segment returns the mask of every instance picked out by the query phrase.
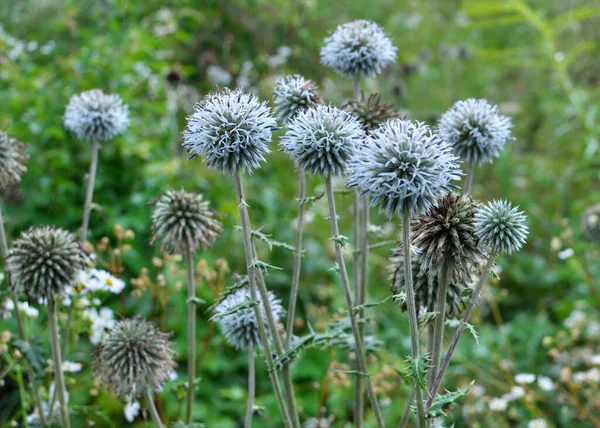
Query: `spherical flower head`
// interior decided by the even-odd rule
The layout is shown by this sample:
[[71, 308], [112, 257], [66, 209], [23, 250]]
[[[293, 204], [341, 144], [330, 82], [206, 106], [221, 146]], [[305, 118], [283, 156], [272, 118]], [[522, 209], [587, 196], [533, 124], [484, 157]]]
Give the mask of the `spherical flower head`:
[[383, 123], [389, 120], [399, 118], [400, 116], [399, 112], [392, 107], [392, 106], [381, 101], [380, 94], [372, 94], [366, 99], [364, 93], [361, 93], [360, 99], [348, 101], [343, 107], [347, 111], [348, 111], [358, 119], [362, 125], [365, 132], [368, 133], [376, 129]]
[[248, 173], [252, 173], [254, 169], [260, 167], [260, 163], [265, 161], [264, 155], [271, 152], [266, 143], [272, 140], [272, 131], [277, 125], [269, 107], [252, 94], [246, 94], [240, 89], [233, 90], [224, 89], [207, 96], [200, 102], [195, 105], [193, 114], [187, 118], [188, 124], [183, 133], [183, 145], [190, 153], [190, 158], [201, 156], [210, 168], [225, 174], [234, 175], [241, 171]]
[[479, 206], [468, 196], [461, 196], [453, 191], [441, 198], [424, 214], [417, 217], [412, 221], [411, 228], [413, 243], [419, 250], [422, 261], [422, 265], [430, 275], [436, 276], [441, 280], [444, 268], [451, 282], [464, 282], [470, 279], [471, 271], [478, 268], [485, 254], [478, 244], [478, 239], [475, 233], [475, 215]]
[[520, 249], [525, 242], [528, 234], [528, 228], [525, 223], [526, 217], [523, 212], [518, 211], [518, 207], [514, 207], [507, 201], [502, 200], [491, 202], [483, 206], [476, 215], [475, 222], [476, 235], [479, 237], [481, 245], [488, 248], [493, 252], [499, 254], [509, 254]]
[[7, 133], [0, 131], [0, 189], [5, 189], [21, 181], [21, 174], [27, 171], [25, 164], [29, 158], [24, 152], [26, 148], [25, 144], [15, 139], [10, 137]]
[[339, 175], [343, 173], [349, 160], [353, 156], [357, 146], [363, 143], [364, 134], [359, 121], [347, 112], [332, 106], [319, 105], [298, 114], [288, 125], [288, 130], [280, 140], [280, 145], [283, 151], [290, 155], [298, 168], [301, 168], [313, 175], [317, 175], [326, 177], [330, 175]]
[[584, 235], [588, 240], [592, 242], [596, 242], [600, 241], [600, 204], [596, 204], [586, 209], [581, 217], [581, 227]]
[[371, 196], [371, 205], [380, 207], [380, 211], [390, 217], [407, 213], [412, 216], [424, 211], [435, 205], [437, 199], [450, 189], [450, 182], [459, 178], [461, 174], [457, 161], [457, 157], [453, 155], [450, 146], [440, 138], [424, 123], [396, 119], [384, 123], [367, 137], [364, 147], [350, 160], [348, 168], [348, 185], [358, 187], [363, 195]]
[[149, 387], [155, 392], [159, 391], [164, 383], [170, 380], [172, 372], [176, 365], [173, 359], [176, 354], [173, 343], [168, 340], [172, 334], [163, 333], [153, 324], [136, 317], [119, 321], [100, 344], [95, 353], [94, 374], [100, 379], [100, 383], [118, 395], [124, 397], [133, 397], [143, 395], [145, 388]]
[[500, 154], [507, 140], [512, 139], [511, 132], [512, 124], [510, 118], [499, 114], [497, 106], [489, 104], [485, 99], [468, 99], [464, 101], [458, 101], [442, 116], [439, 126], [439, 132], [442, 137], [451, 144], [455, 152], [459, 157], [468, 162], [475, 162], [479, 164], [492, 163]]
[[321, 102], [316, 86], [310, 81], [299, 75], [291, 75], [278, 80], [273, 92], [274, 113], [282, 122], [286, 124], [298, 113], [315, 106]]
[[[215, 313], [217, 321], [229, 344], [240, 350], [246, 349], [251, 345], [254, 347], [260, 347], [261, 345], [257, 320], [255, 314], [254, 307], [248, 307], [236, 310], [234, 313], [226, 314], [231, 310], [237, 306], [249, 301], [252, 301], [250, 291], [246, 288], [242, 288], [226, 297], [220, 304], [215, 307]], [[275, 296], [272, 292], [268, 292], [268, 298], [275, 323], [278, 323], [280, 317], [285, 313], [282, 306], [282, 301]], [[263, 320], [266, 320], [266, 311], [259, 293], [257, 299]], [[273, 335], [266, 323], [265, 328], [269, 336]]]
[[382, 29], [375, 23], [364, 20], [357, 20], [339, 26], [325, 41], [320, 53], [322, 64], [332, 68], [339, 74], [346, 77], [374, 76], [380, 74], [383, 69], [396, 60], [397, 49]]
[[69, 232], [62, 229], [49, 226], [43, 226], [35, 228], [31, 228], [26, 232], [22, 233], [19, 239], [15, 241], [7, 259], [7, 268], [12, 277], [12, 283], [15, 287], [20, 286], [24, 292], [33, 298], [53, 299], [64, 294], [66, 288], [74, 283], [80, 270], [84, 269], [86, 262], [86, 256], [76, 236]]
[[152, 204], [154, 208], [152, 215], [152, 229], [154, 233], [150, 243], [161, 240], [161, 250], [181, 254], [188, 250], [193, 254], [198, 249], [206, 249], [217, 239], [222, 228], [222, 224], [216, 219], [216, 212], [209, 208], [209, 202], [204, 200], [202, 195], [179, 190], [177, 191], [170, 191], [158, 197]]
[[99, 89], [93, 89], [72, 97], [67, 105], [64, 117], [64, 125], [67, 129], [75, 134], [80, 139], [92, 141], [105, 141], [110, 140], [125, 131], [129, 123], [129, 113], [128, 106], [124, 104], [121, 98], [115, 94], [106, 94]]

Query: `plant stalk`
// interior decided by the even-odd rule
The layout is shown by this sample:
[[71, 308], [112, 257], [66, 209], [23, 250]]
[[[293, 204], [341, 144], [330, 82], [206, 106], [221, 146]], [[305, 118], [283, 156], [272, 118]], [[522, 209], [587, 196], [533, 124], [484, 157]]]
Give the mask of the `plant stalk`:
[[95, 139], [92, 144], [92, 149], [89, 173], [83, 214], [81, 230], [81, 236], [80, 240], [82, 245], [85, 243], [87, 236], [89, 224], [89, 220], [92, 206], [95, 182], [98, 160], [99, 144], [97, 140]]
[[441, 353], [443, 345], [444, 330], [446, 314], [447, 293], [449, 278], [449, 271], [447, 263], [444, 263], [442, 267], [440, 282], [440, 286], [438, 292], [436, 304], [436, 309], [437, 315], [434, 321], [434, 328], [432, 346], [432, 355], [430, 371], [428, 375], [428, 382], [430, 387], [435, 379], [438, 371], [441, 360]]
[[254, 347], [251, 343], [248, 349], [248, 388], [247, 407], [244, 424], [244, 428], [250, 428], [252, 424], [253, 411], [253, 407], [255, 392], [255, 362]]
[[365, 380], [365, 385], [373, 411], [377, 420], [377, 424], [380, 428], [385, 427], [384, 421], [381, 413], [370, 377], [364, 348], [356, 318], [354, 315], [354, 308], [350, 286], [345, 263], [342, 251], [342, 246], [338, 239], [340, 235], [331, 176], [332, 175], [328, 175], [326, 181], [327, 194], [329, 205], [329, 212], [332, 236], [335, 242], [336, 257], [347, 306], [356, 348], [356, 355], [360, 370]]
[[196, 296], [194, 260], [193, 254], [188, 247], [185, 253], [187, 276], [187, 320], [188, 324], [187, 328], [188, 344], [188, 387], [187, 396], [186, 419], [186, 424], [190, 425], [193, 419], [193, 409], [196, 369], [196, 304], [195, 300]]
[[456, 331], [445, 358], [438, 372], [434, 383], [430, 390], [430, 396], [426, 405], [426, 409], [430, 410], [434, 398], [441, 385], [444, 375], [448, 368], [450, 361], [466, 325], [475, 307], [482, 288], [493, 265], [495, 257], [495, 253], [491, 253], [489, 258], [479, 279], [476, 287], [471, 298], [467, 308], [462, 318], [461, 322]]
[[48, 311], [50, 338], [52, 351], [55, 381], [55, 390], [57, 391], [61, 420], [61, 424], [63, 428], [70, 428], [70, 422], [66, 398], [66, 391], [63, 371], [62, 368], [62, 361], [58, 329], [58, 323], [55, 302], [53, 297], [48, 297]]
[[151, 392], [149, 387], [144, 389], [144, 397], [147, 403], [147, 407], [156, 426], [156, 428], [164, 428], [163, 424], [154, 402], [153, 395]]
[[473, 178], [475, 165], [474, 166], [474, 161], [471, 161], [467, 163], [467, 169], [463, 194], [468, 195], [471, 193], [472, 185]]

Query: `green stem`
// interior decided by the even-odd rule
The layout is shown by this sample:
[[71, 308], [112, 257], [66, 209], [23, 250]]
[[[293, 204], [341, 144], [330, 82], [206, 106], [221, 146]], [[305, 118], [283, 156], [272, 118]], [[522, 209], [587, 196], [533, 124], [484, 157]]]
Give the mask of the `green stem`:
[[471, 161], [467, 163], [467, 169], [465, 181], [465, 184], [463, 192], [465, 195], [469, 195], [471, 193], [472, 185], [473, 178], [475, 165], [474, 166], [474, 161]]
[[[410, 214], [406, 211], [403, 216], [402, 227], [402, 236], [404, 263], [405, 286], [406, 296], [406, 302], [408, 310], [411, 345], [411, 355], [413, 359], [419, 359], [420, 355], [418, 321], [416, 313], [416, 309], [413, 285], [410, 239]], [[424, 428], [426, 426], [421, 389], [415, 381], [414, 385], [418, 427]]]
[[[257, 301], [256, 269], [254, 265], [255, 260], [251, 236], [251, 228], [247, 205], [245, 201], [242, 183], [240, 174], [237, 172], [234, 178], [243, 237], [249, 287], [252, 300]], [[270, 350], [264, 321], [262, 317], [260, 309], [258, 306], [254, 306], [254, 311], [257, 322], [260, 337], [263, 348], [269, 375], [274, 391], [283, 421], [286, 427], [293, 427], [287, 407], [280, 388], [278, 375], [274, 365], [273, 357]], [[274, 329], [272, 333], [273, 338], [278, 334]], [[269, 302], [267, 297], [266, 302]]]
[[83, 219], [82, 217], [81, 235], [80, 239], [82, 246], [85, 242], [87, 237], [89, 221], [92, 205], [98, 159], [99, 145], [98, 140], [94, 140], [92, 144], [92, 150], [88, 180], [84, 208]]
[[377, 424], [380, 428], [385, 426], [383, 418], [378, 404], [376, 395], [370, 377], [364, 348], [356, 318], [354, 315], [354, 308], [350, 286], [341, 244], [338, 239], [340, 235], [331, 176], [329, 175], [326, 180], [327, 197], [328, 197], [332, 237], [335, 241], [336, 256], [340, 275], [347, 306], [356, 348], [356, 356], [359, 366], [361, 372], [360, 376], [364, 376], [366, 388], [373, 411], [377, 420]]
[[185, 253], [187, 276], [187, 308], [188, 312], [187, 317], [188, 329], [187, 333], [188, 339], [188, 387], [187, 396], [186, 419], [186, 424], [190, 425], [192, 421], [193, 417], [194, 387], [195, 386], [196, 366], [196, 303], [195, 301], [196, 295], [193, 253], [188, 248]]
[[157, 410], [154, 402], [153, 395], [151, 392], [149, 387], [144, 389], [144, 397], [147, 403], [147, 406], [153, 420], [157, 428], [165, 428], [160, 418], [159, 414]]
[[57, 390], [61, 419], [61, 424], [63, 428], [70, 428], [70, 422], [66, 398], [66, 391], [63, 371], [58, 328], [58, 323], [54, 297], [48, 297], [48, 311], [50, 338], [53, 358], [53, 364], [55, 379], [55, 390]]
[[441, 352], [443, 345], [444, 328], [445, 324], [447, 293], [449, 277], [449, 270], [447, 264], [443, 263], [440, 279], [440, 286], [438, 290], [436, 305], [436, 309], [437, 315], [434, 322], [434, 329], [432, 345], [432, 354], [431, 365], [428, 377], [428, 382], [430, 387], [436, 377], [441, 360]]
[[255, 361], [254, 348], [253, 344], [250, 344], [248, 350], [248, 389], [247, 406], [244, 424], [244, 428], [250, 428], [252, 424], [253, 411], [253, 407], [255, 391]]

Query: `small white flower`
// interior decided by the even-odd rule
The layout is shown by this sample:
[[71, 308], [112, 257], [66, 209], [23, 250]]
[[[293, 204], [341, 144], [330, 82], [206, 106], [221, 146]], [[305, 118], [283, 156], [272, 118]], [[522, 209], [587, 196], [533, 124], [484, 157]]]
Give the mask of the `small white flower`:
[[566, 249], [561, 251], [557, 254], [559, 259], [562, 260], [568, 259], [574, 255], [574, 251], [572, 248], [568, 248]]
[[588, 376], [586, 372], [583, 372], [579, 371], [572, 374], [572, 380], [576, 383], [582, 383], [588, 380]]
[[39, 314], [39, 310], [36, 308], [32, 307], [27, 303], [29, 302], [19, 302], [18, 304], [20, 311], [24, 313], [27, 317], [32, 318], [37, 318]]
[[513, 386], [510, 392], [506, 394], [505, 394], [501, 397], [508, 401], [512, 401], [517, 400], [521, 398], [525, 395], [525, 391], [523, 387], [519, 386]]
[[597, 368], [595, 367], [587, 371], [587, 379], [588, 381], [597, 383], [600, 382], [600, 370]]
[[537, 380], [537, 383], [540, 389], [544, 391], [552, 391], [554, 388], [554, 384], [551, 378], [550, 378], [546, 376], [539, 376]]
[[171, 371], [169, 375], [169, 379], [170, 381], [174, 381], [177, 380], [178, 376], [177, 372], [173, 370], [174, 371]]
[[570, 328], [574, 327], [581, 324], [585, 323], [586, 319], [586, 315], [583, 311], [576, 309], [570, 313], [569, 317], [565, 319], [564, 324], [565, 327]]
[[501, 398], [492, 398], [489, 402], [488, 404], [491, 411], [504, 411], [508, 408], [508, 403], [505, 399]]
[[141, 407], [139, 401], [129, 399], [124, 409], [124, 415], [127, 421], [131, 423], [133, 423], [139, 413]]
[[537, 418], [539, 419], [532, 420], [528, 423], [527, 427], [530, 428], [547, 428], [548, 426], [547, 421], [541, 418]]
[[592, 355], [590, 358], [590, 363], [593, 365], [600, 365], [600, 355]]
[[63, 372], [74, 373], [80, 372], [82, 368], [82, 364], [80, 363], [69, 361], [64, 361], [62, 365], [62, 368]]
[[516, 383], [521, 385], [526, 384], [530, 384], [536, 381], [536, 375], [527, 373], [520, 373], [515, 376], [515, 381]]

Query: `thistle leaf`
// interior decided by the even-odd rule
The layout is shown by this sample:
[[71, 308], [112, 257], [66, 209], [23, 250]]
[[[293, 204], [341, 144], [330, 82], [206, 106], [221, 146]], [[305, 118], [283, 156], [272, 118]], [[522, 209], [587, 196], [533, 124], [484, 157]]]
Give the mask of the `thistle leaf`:
[[343, 235], [339, 235], [336, 237], [332, 237], [331, 239], [342, 247], [345, 247], [347, 243], [349, 240], [349, 238]]
[[393, 296], [388, 296], [388, 297], [381, 301], [377, 302], [371, 302], [356, 306], [353, 309], [353, 313], [355, 314], [364, 309], [375, 307], [379, 306], [387, 302], [389, 299], [395, 297]]
[[211, 320], [215, 318], [216, 317], [223, 317], [231, 315], [236, 313], [239, 311], [251, 308], [258, 305], [260, 303], [257, 301], [252, 300], [248, 300], [240, 304], [234, 306], [229, 310], [225, 312], [218, 314], [213, 315], [209, 320]]
[[316, 202], [322, 198], [325, 194], [324, 192], [319, 195], [310, 197], [306, 197], [301, 199], [296, 198], [299, 204], [303, 205], [312, 204]]
[[412, 378], [415, 384], [425, 391], [429, 390], [427, 389], [426, 375], [430, 367], [429, 362], [431, 357], [427, 354], [425, 354], [414, 360], [411, 356], [407, 356], [406, 361], [409, 365], [409, 371], [408, 375]]
[[263, 233], [258, 229], [251, 232], [252, 236], [256, 237], [264, 242], [268, 245], [270, 252], [275, 247], [282, 248], [293, 252], [295, 251], [295, 247], [289, 244], [271, 239], [270, 236]]
[[269, 269], [278, 270], [283, 270], [282, 268], [275, 266], [259, 260], [255, 260], [252, 265], [254, 267], [260, 269], [263, 273], [267, 273]]
[[437, 395], [434, 399], [432, 404], [430, 408], [425, 415], [427, 419], [431, 419], [443, 416], [445, 416], [450, 407], [457, 401], [464, 397], [468, 392], [474, 383], [474, 380], [466, 387], [458, 390], [454, 392], [447, 391], [445, 395]]
[[430, 324], [438, 317], [439, 313], [440, 312], [425, 312], [419, 316], [419, 324], [421, 329], [423, 329]]

